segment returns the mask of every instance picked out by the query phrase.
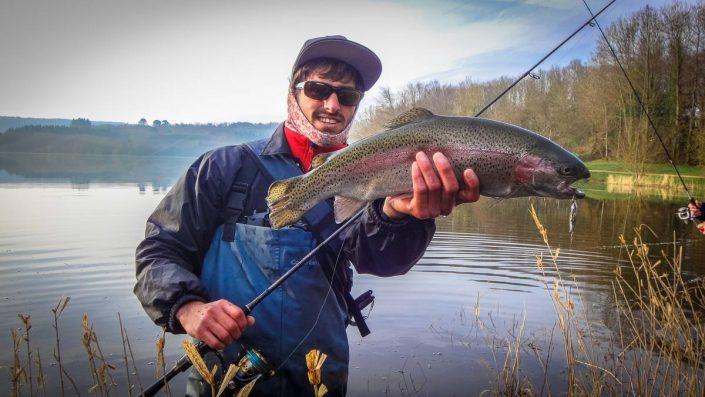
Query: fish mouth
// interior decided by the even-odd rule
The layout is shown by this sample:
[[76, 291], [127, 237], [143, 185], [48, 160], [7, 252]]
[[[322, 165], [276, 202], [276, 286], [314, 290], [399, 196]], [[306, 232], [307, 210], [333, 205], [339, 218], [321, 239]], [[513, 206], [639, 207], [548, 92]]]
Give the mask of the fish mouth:
[[584, 192], [571, 185], [577, 180], [572, 179], [570, 180], [562, 180], [556, 184], [546, 184], [542, 186], [538, 186], [534, 185], [533, 191], [537, 196], [554, 198], [559, 199], [582, 199], [586, 196]]
[[582, 199], [585, 197], [585, 192], [578, 189], [570, 184], [576, 181], [563, 181], [558, 184], [557, 188], [555, 193], [556, 193], [557, 198], [567, 199], [571, 198]]

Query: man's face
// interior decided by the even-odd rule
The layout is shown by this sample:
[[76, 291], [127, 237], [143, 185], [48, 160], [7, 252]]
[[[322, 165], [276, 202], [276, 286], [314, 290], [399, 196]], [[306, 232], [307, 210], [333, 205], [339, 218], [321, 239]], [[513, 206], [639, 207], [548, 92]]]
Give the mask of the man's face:
[[[347, 106], [341, 105], [338, 101], [337, 94], [333, 93], [324, 100], [316, 100], [308, 97], [300, 89], [296, 91], [296, 97], [299, 105], [304, 115], [315, 128], [321, 131], [331, 134], [337, 134], [343, 131], [351, 121], [356, 110], [356, 106]], [[306, 81], [317, 81], [325, 83], [335, 87], [346, 87], [355, 88], [354, 81], [337, 81], [326, 79], [314, 71]]]

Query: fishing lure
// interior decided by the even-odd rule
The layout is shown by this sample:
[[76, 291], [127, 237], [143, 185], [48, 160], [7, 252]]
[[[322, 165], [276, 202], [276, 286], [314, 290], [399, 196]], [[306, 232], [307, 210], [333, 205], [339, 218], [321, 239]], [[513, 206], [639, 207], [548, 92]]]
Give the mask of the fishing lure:
[[578, 203], [575, 197], [573, 197], [572, 202], [570, 207], [569, 222], [569, 232], [572, 238], [573, 233], [575, 229], [575, 225], [577, 220], [578, 207]]

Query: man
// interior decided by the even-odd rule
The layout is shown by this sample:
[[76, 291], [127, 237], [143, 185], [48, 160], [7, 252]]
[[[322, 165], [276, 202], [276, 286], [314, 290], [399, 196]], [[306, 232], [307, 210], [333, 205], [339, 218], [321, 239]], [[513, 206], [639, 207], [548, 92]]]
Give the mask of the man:
[[701, 233], [705, 235], [705, 204], [696, 200], [696, 204], [691, 202], [688, 205], [691, 215], [695, 220], [696, 226]]
[[[294, 63], [287, 102], [289, 116], [268, 141], [216, 149], [201, 156], [175, 185], [147, 221], [146, 237], [136, 250], [137, 282], [134, 291], [155, 323], [174, 333], [184, 332], [224, 352], [226, 364], [236, 359], [243, 345], [256, 348], [277, 368], [275, 377], [258, 382], [253, 395], [305, 395], [313, 392], [307, 379], [304, 355], [314, 347], [329, 355], [323, 367], [322, 381], [333, 395], [345, 395], [347, 379], [348, 346], [345, 328], [357, 308], [349, 294], [353, 264], [359, 273], [390, 276], [406, 273], [422, 256], [435, 231], [434, 217], [450, 214], [455, 205], [479, 199], [479, 181], [471, 169], [465, 172], [461, 186], [444, 155], [418, 153], [409, 174], [413, 181], [413, 197], [391, 197], [371, 203], [360, 218], [256, 308], [247, 318], [240, 308], [265, 289], [335, 228], [327, 202], [319, 205], [322, 215], [280, 230], [269, 229], [265, 196], [271, 180], [267, 174], [282, 169], [298, 173], [307, 171], [315, 154], [337, 150], [346, 146], [348, 132], [364, 91], [369, 90], [381, 75], [381, 61], [371, 50], [342, 36], [327, 36], [306, 41]], [[193, 371], [186, 395], [209, 395], [210, 391]]]

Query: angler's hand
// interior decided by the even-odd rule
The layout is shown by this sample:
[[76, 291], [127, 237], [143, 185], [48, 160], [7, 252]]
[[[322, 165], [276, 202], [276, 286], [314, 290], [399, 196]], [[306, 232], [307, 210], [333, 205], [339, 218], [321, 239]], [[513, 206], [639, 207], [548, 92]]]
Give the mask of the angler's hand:
[[691, 216], [695, 218], [699, 218], [702, 214], [701, 209], [700, 211], [701, 202], [697, 201], [696, 200], [696, 204], [693, 204], [691, 201], [688, 205], [689, 210], [690, 208]]
[[222, 299], [214, 302], [206, 303], [195, 301], [184, 304], [175, 315], [189, 335], [202, 341], [212, 348], [221, 350], [239, 338], [247, 327], [254, 325], [255, 321], [254, 317], [246, 316], [240, 308], [226, 300]]
[[468, 202], [476, 202], [479, 198], [479, 179], [472, 169], [465, 170], [463, 174], [463, 180], [465, 187], [461, 190], [450, 161], [440, 152], [434, 153], [432, 162], [425, 153], [419, 151], [416, 155], [416, 161], [412, 163], [411, 172], [413, 187], [413, 196], [402, 196], [386, 197], [383, 210], [389, 218], [400, 219], [407, 215], [422, 219], [436, 218], [440, 215], [449, 215], [456, 205]]

